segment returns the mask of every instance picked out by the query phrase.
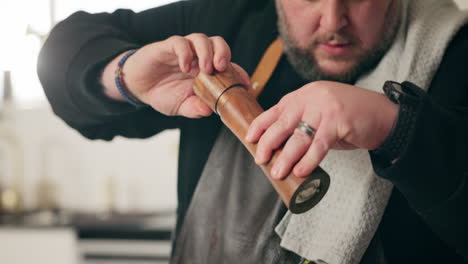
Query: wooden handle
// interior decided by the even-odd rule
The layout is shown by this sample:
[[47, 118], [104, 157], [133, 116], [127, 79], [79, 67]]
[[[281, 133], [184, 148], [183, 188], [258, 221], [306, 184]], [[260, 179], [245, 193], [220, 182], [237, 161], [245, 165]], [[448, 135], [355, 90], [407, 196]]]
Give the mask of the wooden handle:
[[[238, 138], [254, 157], [256, 150], [257, 144], [248, 143], [244, 139], [248, 129], [253, 120], [264, 111], [253, 96], [242, 83], [240, 78], [232, 65], [229, 65], [225, 72], [208, 75], [201, 73], [195, 78], [194, 87], [195, 93], [220, 116], [223, 122]], [[281, 152], [281, 149], [275, 151], [271, 159], [267, 164], [260, 166], [263, 171], [290, 211], [294, 213], [302, 213], [308, 210], [317, 204], [323, 197], [328, 189], [330, 180], [328, 175], [324, 170], [319, 167], [315, 170], [307, 177], [298, 177], [291, 173], [284, 180], [277, 180], [272, 178], [270, 173], [272, 165], [275, 161]]]

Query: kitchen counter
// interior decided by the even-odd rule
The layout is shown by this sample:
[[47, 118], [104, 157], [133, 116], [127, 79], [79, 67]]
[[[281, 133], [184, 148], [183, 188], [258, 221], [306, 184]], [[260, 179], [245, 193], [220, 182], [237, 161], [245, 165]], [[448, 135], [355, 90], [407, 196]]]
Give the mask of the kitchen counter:
[[[66, 254], [67, 261], [56, 262], [44, 261], [32, 261], [32, 263], [90, 264], [136, 263], [141, 264], [146, 263], [159, 264], [168, 263], [171, 249], [171, 236], [175, 223], [175, 215], [171, 212], [166, 212], [154, 214], [93, 214], [54, 212], [38, 212], [12, 216], [0, 216], [0, 243], [0, 261], [5, 256], [10, 257], [9, 264], [16, 264], [31, 263], [14, 255], [4, 255], [5, 247], [10, 252], [24, 252], [24, 248], [32, 247], [32, 241], [36, 241], [36, 248], [42, 252], [52, 252], [49, 254], [55, 255], [60, 247], [53, 246], [58, 243], [65, 248], [59, 251]], [[18, 241], [7, 246], [8, 242], [5, 237]], [[76, 260], [73, 259], [73, 254], [77, 255]], [[14, 257], [20, 262], [13, 262]], [[54, 238], [59, 234], [61, 239]], [[36, 260], [42, 259], [35, 255]]]

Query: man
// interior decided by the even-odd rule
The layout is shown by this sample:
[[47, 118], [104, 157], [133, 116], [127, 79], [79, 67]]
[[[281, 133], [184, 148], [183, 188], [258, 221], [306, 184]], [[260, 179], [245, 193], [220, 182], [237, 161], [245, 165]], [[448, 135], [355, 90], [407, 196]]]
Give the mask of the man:
[[[169, 128], [181, 129], [178, 186], [178, 219], [172, 263], [295, 263], [312, 261], [334, 263], [467, 263], [468, 188], [467, 184], [468, 80], [462, 66], [467, 58], [468, 28], [461, 26], [466, 20], [450, 1], [346, 0], [209, 1], [181, 2], [135, 14], [127, 10], [119, 10], [112, 14], [96, 14], [76, 13], [58, 25], [52, 32], [41, 53], [39, 65], [39, 76], [55, 112], [69, 124], [88, 138], [110, 140], [116, 135], [144, 138]], [[306, 176], [320, 163], [330, 172], [332, 180], [330, 192], [318, 206], [301, 216], [284, 215], [287, 210], [245, 150], [192, 91], [193, 77], [199, 72], [223, 71], [231, 60], [251, 75], [265, 50], [279, 34], [284, 44], [286, 53], [258, 100], [266, 110], [250, 127], [247, 140], [259, 143], [255, 159], [259, 165], [269, 160], [272, 150], [284, 144], [284, 151], [272, 169], [273, 177], [282, 178], [292, 169], [299, 176]], [[380, 92], [386, 80], [417, 82], [403, 84], [402, 91], [390, 85], [387, 97]], [[316, 131], [314, 139], [295, 129], [300, 121]], [[247, 80], [247, 74], [237, 67], [240, 74]], [[433, 22], [438, 19], [446, 19], [446, 24]], [[387, 181], [374, 176], [374, 170]], [[113, 74], [119, 67], [124, 74]]]

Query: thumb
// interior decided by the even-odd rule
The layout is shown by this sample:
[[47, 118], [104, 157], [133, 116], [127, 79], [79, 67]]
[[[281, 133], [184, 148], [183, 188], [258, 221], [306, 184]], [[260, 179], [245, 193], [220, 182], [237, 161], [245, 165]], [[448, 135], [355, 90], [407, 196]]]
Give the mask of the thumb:
[[194, 95], [192, 95], [185, 99], [181, 104], [178, 110], [177, 114], [181, 116], [184, 116], [190, 118], [196, 118], [205, 117], [211, 115], [213, 111], [212, 111], [210, 107], [203, 102], [198, 96]]

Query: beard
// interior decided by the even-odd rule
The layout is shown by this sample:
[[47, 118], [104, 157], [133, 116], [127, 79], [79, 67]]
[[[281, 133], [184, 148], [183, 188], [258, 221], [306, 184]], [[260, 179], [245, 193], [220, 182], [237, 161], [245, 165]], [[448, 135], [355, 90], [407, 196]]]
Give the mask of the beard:
[[[359, 40], [349, 34], [342, 32], [335, 32], [322, 35], [316, 38], [305, 48], [301, 48], [289, 32], [289, 26], [280, 2], [276, 0], [276, 5], [278, 16], [278, 30], [284, 46], [284, 50], [289, 62], [300, 76], [307, 81], [317, 81], [322, 80], [333, 81], [351, 84], [355, 83], [359, 77], [369, 72], [374, 69], [392, 45], [396, 36], [399, 23], [399, 16], [391, 21], [387, 21], [386, 25], [389, 25], [383, 33], [381, 42], [373, 49], [363, 52], [354, 59], [357, 62], [347, 70], [337, 74], [329, 74], [321, 70], [316, 58], [312, 52], [316, 48], [318, 44], [334, 41], [354, 44], [358, 44]], [[345, 62], [350, 59], [345, 56], [341, 57], [333, 57], [329, 56], [328, 59], [332, 59], [336, 62]]]

